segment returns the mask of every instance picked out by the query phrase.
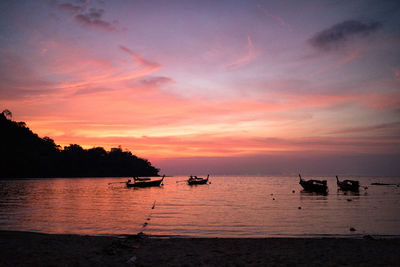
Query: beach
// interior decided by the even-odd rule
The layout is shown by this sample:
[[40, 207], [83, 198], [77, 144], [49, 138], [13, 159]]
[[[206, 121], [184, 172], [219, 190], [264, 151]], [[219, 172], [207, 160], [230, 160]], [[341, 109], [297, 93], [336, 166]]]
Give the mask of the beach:
[[52, 234], [12, 231], [0, 231], [0, 249], [1, 253], [0, 266], [263, 266], [267, 265], [334, 266], [342, 265], [359, 266], [400, 266], [400, 239], [396, 238], [378, 239], [368, 236], [359, 239], [347, 238], [196, 238], [154, 237], [139, 234], [118, 237], [114, 236], [96, 236]]

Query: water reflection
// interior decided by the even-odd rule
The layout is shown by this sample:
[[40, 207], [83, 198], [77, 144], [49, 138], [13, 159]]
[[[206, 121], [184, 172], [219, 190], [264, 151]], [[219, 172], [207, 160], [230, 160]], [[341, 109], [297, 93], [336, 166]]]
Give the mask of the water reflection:
[[[302, 191], [296, 177], [254, 177], [222, 176], [212, 178], [212, 184], [193, 186], [178, 182], [187, 177], [168, 177], [162, 187], [137, 188], [126, 188], [122, 182], [127, 178], [110, 178], [92, 179], [88, 178], [70, 179], [46, 179], [11, 181], [0, 181], [0, 229], [37, 231], [53, 233], [106, 234], [135, 234], [142, 231], [149, 234], [194, 236], [247, 237], [319, 235], [382, 234], [400, 234], [400, 199], [398, 187], [369, 187], [368, 192], [360, 189], [360, 193], [336, 191], [336, 180], [327, 178], [330, 194], [319, 194]], [[357, 233], [349, 233], [349, 227], [357, 228]], [[363, 182], [368, 183], [368, 177]]]
[[[338, 189], [337, 192], [338, 195], [345, 195], [356, 196], [360, 196], [360, 191], [345, 191]], [[365, 192], [367, 192], [366, 190]]]
[[328, 192], [313, 192], [307, 191], [303, 189], [303, 190], [300, 191], [300, 196], [306, 197], [313, 196], [323, 196], [327, 197], [328, 196]]

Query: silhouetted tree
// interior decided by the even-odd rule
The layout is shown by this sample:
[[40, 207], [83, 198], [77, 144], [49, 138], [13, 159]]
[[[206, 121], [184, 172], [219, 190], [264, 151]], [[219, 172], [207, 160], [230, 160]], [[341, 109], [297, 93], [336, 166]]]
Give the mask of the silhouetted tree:
[[149, 161], [138, 157], [127, 151], [122, 151], [122, 147], [112, 148], [110, 152], [101, 147], [96, 147], [87, 150], [76, 144], [72, 144], [61, 149], [59, 145], [55, 144], [54, 140], [48, 137], [41, 138], [29, 129], [24, 122], [16, 122], [9, 120], [5, 114], [12, 114], [4, 111], [0, 115], [0, 178], [35, 177], [90, 177], [121, 176], [158, 176], [159, 169], [153, 167]]
[[2, 111], [2, 113], [7, 119], [11, 120], [12, 119], [12, 115], [11, 111], [10, 111], [7, 109], [6, 109]]

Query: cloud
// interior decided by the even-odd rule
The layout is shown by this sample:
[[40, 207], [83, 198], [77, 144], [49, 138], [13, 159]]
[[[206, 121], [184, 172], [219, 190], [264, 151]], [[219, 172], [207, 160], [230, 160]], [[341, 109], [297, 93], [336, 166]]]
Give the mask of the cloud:
[[329, 50], [337, 48], [341, 45], [345, 44], [350, 38], [357, 37], [364, 37], [380, 29], [382, 25], [380, 22], [375, 21], [371, 21], [367, 22], [355, 20], [347, 20], [340, 23], [336, 24], [329, 28], [317, 33], [311, 38], [307, 41], [315, 48], [321, 50]]
[[282, 27], [286, 27], [290, 33], [291, 32], [293, 31], [293, 30], [291, 26], [284, 20], [279, 16], [275, 15], [271, 13], [266, 9], [261, 6], [262, 5], [257, 5], [257, 8], [262, 11], [265, 15], [271, 18], [281, 25]]
[[309, 75], [307, 76], [310, 78], [314, 77], [316, 75], [324, 73], [329, 71], [333, 69], [336, 69], [360, 57], [360, 50], [354, 50], [348, 55], [341, 59], [337, 61], [322, 67], [313, 72]]
[[[154, 72], [162, 68], [159, 64], [151, 62], [141, 57], [133, 52], [129, 49], [121, 46], [120, 48], [125, 52], [132, 56], [133, 60], [133, 65], [130, 61], [126, 66], [114, 66], [107, 64], [103, 67], [101, 63], [99, 66], [95, 65], [95, 69], [91, 68], [89, 72], [83, 73], [77, 66], [73, 66], [71, 72], [80, 78], [72, 81], [66, 81], [57, 85], [56, 88], [61, 89], [84, 87], [96, 84], [102, 84], [102, 86], [108, 86], [112, 83], [116, 83], [136, 79], [145, 76]], [[78, 94], [84, 94], [89, 93], [91, 89], [78, 92]]]
[[90, 1], [87, 2], [83, 1], [78, 1], [78, 4], [64, 3], [58, 4], [57, 7], [61, 10], [63, 10], [73, 14], [74, 19], [80, 24], [86, 27], [96, 28], [101, 30], [110, 31], [116, 31], [117, 29], [116, 25], [117, 21], [110, 22], [103, 19], [105, 13], [104, 9], [98, 8], [88, 8]]
[[165, 84], [172, 83], [175, 81], [168, 77], [158, 76], [156, 77], [151, 77], [144, 79], [140, 81], [140, 84], [152, 87], [159, 87]]
[[[217, 156], [235, 156], [254, 155], [274, 152], [279, 153], [298, 151], [317, 151], [331, 153], [340, 152], [363, 153], [367, 152], [380, 153], [397, 153], [399, 148], [398, 142], [399, 138], [395, 136], [365, 137], [356, 136], [352, 137], [317, 137], [319, 136], [290, 138], [268, 137], [232, 136], [222, 136], [218, 133], [192, 134], [173, 134], [162, 136], [142, 136], [132, 137], [132, 135], [126, 135], [120, 128], [126, 129], [130, 125], [105, 125], [97, 124], [91, 125], [83, 123], [85, 130], [73, 130], [73, 134], [65, 135], [61, 135], [57, 137], [59, 143], [67, 145], [71, 143], [83, 143], [90, 147], [100, 144], [107, 144], [107, 149], [121, 145], [148, 157], [154, 158], [165, 157], [179, 157], [204, 156], [208, 157]], [[99, 130], [106, 133], [115, 132], [116, 134], [98, 136]], [[77, 124], [71, 121], [70, 129], [73, 129], [71, 124]], [[131, 132], [137, 132], [138, 130], [131, 130]]]
[[94, 94], [104, 92], [108, 92], [112, 90], [113, 89], [107, 88], [86, 88], [84, 89], [80, 89], [76, 91], [73, 95], [79, 95]]
[[[91, 56], [86, 50], [54, 41], [47, 42], [43, 41], [34, 46], [36, 51], [47, 50], [46, 55], [33, 55], [29, 58], [20, 53], [10, 51], [6, 49], [0, 49], [0, 81], [0, 99], [10, 101], [51, 97], [72, 97], [76, 96], [83, 97], [98, 94], [103, 96], [109, 94], [114, 90], [122, 90], [122, 88], [131, 88], [130, 84], [134, 84], [138, 88], [156, 88], [173, 81], [169, 78], [161, 76], [145, 77], [155, 72], [161, 68], [160, 64], [151, 62], [134, 53], [126, 47], [124, 52], [117, 47], [116, 52], [125, 59], [113, 61]], [[130, 51], [127, 57], [126, 52]]]
[[332, 134], [342, 134], [370, 132], [381, 131], [387, 132], [394, 131], [398, 132], [400, 128], [400, 122], [395, 122], [391, 123], [386, 123], [375, 125], [363, 127], [357, 127], [344, 129], [332, 132]]
[[236, 69], [244, 65], [245, 65], [254, 59], [258, 56], [258, 52], [254, 49], [252, 41], [249, 35], [247, 39], [248, 43], [247, 50], [247, 55], [239, 59], [234, 62], [227, 65], [227, 68], [230, 70]]
[[80, 6], [71, 4], [72, 3], [61, 3], [63, 4], [59, 4], [58, 7], [59, 9], [67, 11], [74, 13], [83, 11], [84, 8]]
[[171, 97], [171, 93], [168, 89], [168, 85], [176, 83], [174, 80], [168, 77], [160, 76], [149, 76], [140, 79], [136, 79], [125, 82], [124, 84], [129, 91], [133, 92], [133, 91], [137, 92], [140, 91], [141, 98], [154, 98], [158, 97], [167, 98]]
[[75, 16], [75, 20], [81, 24], [90, 27], [94, 27], [109, 31], [114, 31], [117, 29], [116, 28], [113, 24], [102, 19], [103, 13], [104, 15], [104, 10], [102, 9], [90, 8], [88, 12], [81, 14], [79, 14]]
[[134, 60], [135, 61], [140, 65], [144, 67], [154, 68], [158, 68], [160, 67], [159, 64], [151, 62], [147, 60], [146, 60], [135, 53], [131, 50], [121, 45], [119, 46], [121, 50], [130, 55], [131, 55]]

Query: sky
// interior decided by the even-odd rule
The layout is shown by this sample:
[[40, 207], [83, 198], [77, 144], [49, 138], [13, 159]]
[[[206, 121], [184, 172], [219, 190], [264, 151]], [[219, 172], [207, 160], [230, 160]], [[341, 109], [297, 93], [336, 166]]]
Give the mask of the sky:
[[60, 145], [78, 144], [85, 148], [101, 146], [108, 150], [119, 146], [149, 160], [165, 174], [291, 174], [299, 172], [307, 174], [365, 174], [400, 175], [400, 1], [190, 1], [141, 1], [63, 0], [25, 1], [0, 1], [0, 110], [9, 109], [13, 115], [13, 120], [26, 122], [29, 128], [41, 137], [48, 136]]

